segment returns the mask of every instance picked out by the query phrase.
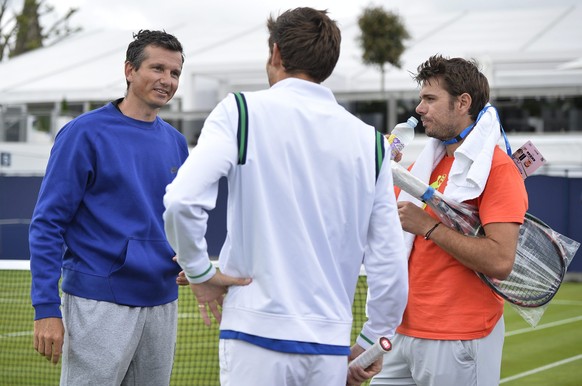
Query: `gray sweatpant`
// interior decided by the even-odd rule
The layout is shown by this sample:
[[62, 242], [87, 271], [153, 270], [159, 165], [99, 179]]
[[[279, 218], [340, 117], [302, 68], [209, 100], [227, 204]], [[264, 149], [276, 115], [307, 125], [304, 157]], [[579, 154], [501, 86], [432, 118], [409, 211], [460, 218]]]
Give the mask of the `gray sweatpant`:
[[155, 307], [132, 307], [77, 297], [63, 293], [63, 319], [65, 326], [65, 333], [60, 386], [98, 385], [157, 386], [169, 385], [175, 349], [177, 328], [177, 301]]

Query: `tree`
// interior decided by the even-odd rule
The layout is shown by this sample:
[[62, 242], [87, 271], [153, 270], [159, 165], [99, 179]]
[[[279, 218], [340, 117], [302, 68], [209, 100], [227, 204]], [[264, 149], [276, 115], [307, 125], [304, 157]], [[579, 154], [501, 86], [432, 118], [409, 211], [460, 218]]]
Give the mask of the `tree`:
[[[7, 57], [13, 57], [35, 49], [53, 44], [81, 30], [81, 27], [71, 27], [69, 24], [71, 17], [77, 12], [78, 8], [70, 8], [64, 16], [55, 15], [55, 11], [54, 7], [46, 3], [45, 0], [24, 0], [20, 13], [13, 12], [9, 14], [8, 4], [10, 0], [0, 0], [0, 61]], [[40, 22], [44, 21], [48, 18], [52, 18], [50, 24]], [[43, 27], [46, 24], [47, 28]]]
[[[15, 31], [15, 23], [11, 22], [14, 20], [8, 16], [7, 17], [8, 0], [3, 0], [0, 4], [0, 61], [3, 59], [4, 53], [7, 49], [10, 43], [10, 39], [13, 35]], [[5, 20], [8, 18], [8, 21]]]
[[360, 45], [363, 50], [362, 57], [364, 64], [379, 66], [381, 74], [381, 88], [382, 94], [384, 94], [385, 82], [385, 65], [388, 63], [401, 69], [400, 58], [405, 49], [403, 41], [410, 38], [408, 31], [398, 15], [384, 10], [380, 5], [376, 7], [369, 7], [365, 9], [358, 19], [358, 24], [361, 31], [359, 38]]

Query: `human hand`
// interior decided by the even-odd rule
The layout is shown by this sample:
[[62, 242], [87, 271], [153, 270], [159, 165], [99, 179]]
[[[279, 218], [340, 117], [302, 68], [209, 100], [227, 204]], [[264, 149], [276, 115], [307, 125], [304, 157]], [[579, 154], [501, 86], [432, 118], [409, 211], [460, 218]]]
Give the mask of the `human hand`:
[[180, 271], [176, 279], [176, 281], [177, 285], [181, 286], [185, 286], [190, 284], [185, 275], [185, 273], [184, 271]]
[[406, 201], [398, 202], [398, 211], [401, 224], [404, 231], [417, 235], [424, 235], [438, 221], [421, 208], [410, 202]]
[[253, 279], [247, 278], [238, 278], [226, 275], [217, 270], [216, 273], [212, 278], [205, 282], [196, 284], [191, 283], [190, 287], [198, 302], [198, 307], [205, 325], [210, 327], [211, 323], [211, 319], [207, 310], [209, 310], [217, 321], [219, 324], [221, 321], [221, 309], [224, 297], [229, 287], [234, 285], [237, 286], [245, 286], [251, 283]]
[[397, 152], [393, 160], [398, 163], [399, 162], [402, 160], [403, 154], [401, 152]]
[[53, 318], [45, 318], [34, 321], [34, 349], [47, 359], [56, 365], [58, 363], [61, 356], [64, 339], [64, 326], [61, 318], [51, 317]]
[[[402, 154], [400, 151], [396, 151], [396, 153], [393, 159], [397, 163], [401, 161], [403, 155]], [[386, 139], [390, 139], [389, 138], [391, 134], [389, 133], [384, 135]]]
[[[348, 371], [346, 385], [349, 386], [359, 386], [364, 382], [370, 379], [377, 374], [382, 370], [383, 356], [378, 359], [365, 369], [360, 366], [356, 366], [348, 367]], [[351, 352], [348, 358], [350, 362], [356, 358], [365, 351], [360, 345], [354, 344], [351, 348]]]
[[[185, 273], [182, 269], [182, 271], [180, 271], [176, 279], [176, 284], [180, 286], [190, 285], [185, 275]], [[177, 256], [174, 256], [173, 259], [174, 262], [177, 262]]]

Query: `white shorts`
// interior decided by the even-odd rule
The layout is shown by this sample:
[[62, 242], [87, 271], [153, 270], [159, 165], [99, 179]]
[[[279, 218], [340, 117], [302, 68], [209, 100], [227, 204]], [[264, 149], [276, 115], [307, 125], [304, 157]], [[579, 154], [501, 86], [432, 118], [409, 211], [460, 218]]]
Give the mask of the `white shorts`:
[[441, 386], [445, 385], [486, 386], [498, 385], [500, 380], [501, 361], [504, 338], [504, 321], [502, 317], [488, 336], [480, 339], [470, 340], [431, 340], [415, 338], [399, 334], [394, 337], [392, 350], [384, 355], [383, 370], [371, 381], [370, 386], [386, 386], [390, 385], [407, 386]]
[[232, 339], [220, 339], [219, 344], [220, 376], [221, 386], [249, 386], [266, 385], [289, 386], [345, 386], [347, 378], [347, 356], [335, 355], [314, 355], [292, 354], [269, 350], [240, 340]]

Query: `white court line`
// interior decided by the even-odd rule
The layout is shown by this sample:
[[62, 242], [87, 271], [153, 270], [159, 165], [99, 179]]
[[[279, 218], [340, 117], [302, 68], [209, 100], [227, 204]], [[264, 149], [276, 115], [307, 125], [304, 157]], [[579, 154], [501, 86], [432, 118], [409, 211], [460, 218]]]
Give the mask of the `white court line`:
[[506, 378], [500, 379], [500, 384], [512, 381], [516, 379], [522, 378], [533, 374], [547, 370], [578, 360], [582, 359], [582, 354], [565, 359], [540, 367], [518, 374]]
[[582, 306], [582, 301], [578, 301], [562, 300], [554, 300], [550, 303], [553, 305], [562, 305], [571, 306], [573, 305], [578, 306]]
[[33, 331], [21, 331], [23, 332], [18, 332], [2, 334], [0, 335], [0, 339], [7, 338], [19, 337], [24, 336], [29, 336], [33, 335]]
[[[518, 374], [505, 378], [500, 380], [500, 384], [512, 381], [521, 378], [556, 367], [577, 360], [582, 359], [582, 354], [569, 358], [559, 361], [540, 367]], [[582, 316], [577, 316], [579, 317], [575, 317], [554, 322], [544, 324], [538, 326], [534, 328], [533, 327], [516, 330], [504, 333], [506, 337], [525, 333], [532, 332], [538, 330], [549, 328], [575, 322], [582, 320]]]
[[30, 261], [28, 260], [0, 260], [0, 269], [5, 270], [30, 270]]
[[521, 334], [535, 331], [562, 325], [577, 322], [582, 320], [582, 316], [578, 316], [576, 317], [570, 318], [544, 324], [538, 326], [534, 328], [534, 327], [525, 328], [511, 331], [505, 333], [505, 337], [507, 337]]
[[178, 318], [181, 319], [192, 318], [199, 317], [200, 314], [198, 313], [191, 312], [189, 313], [178, 313]]

